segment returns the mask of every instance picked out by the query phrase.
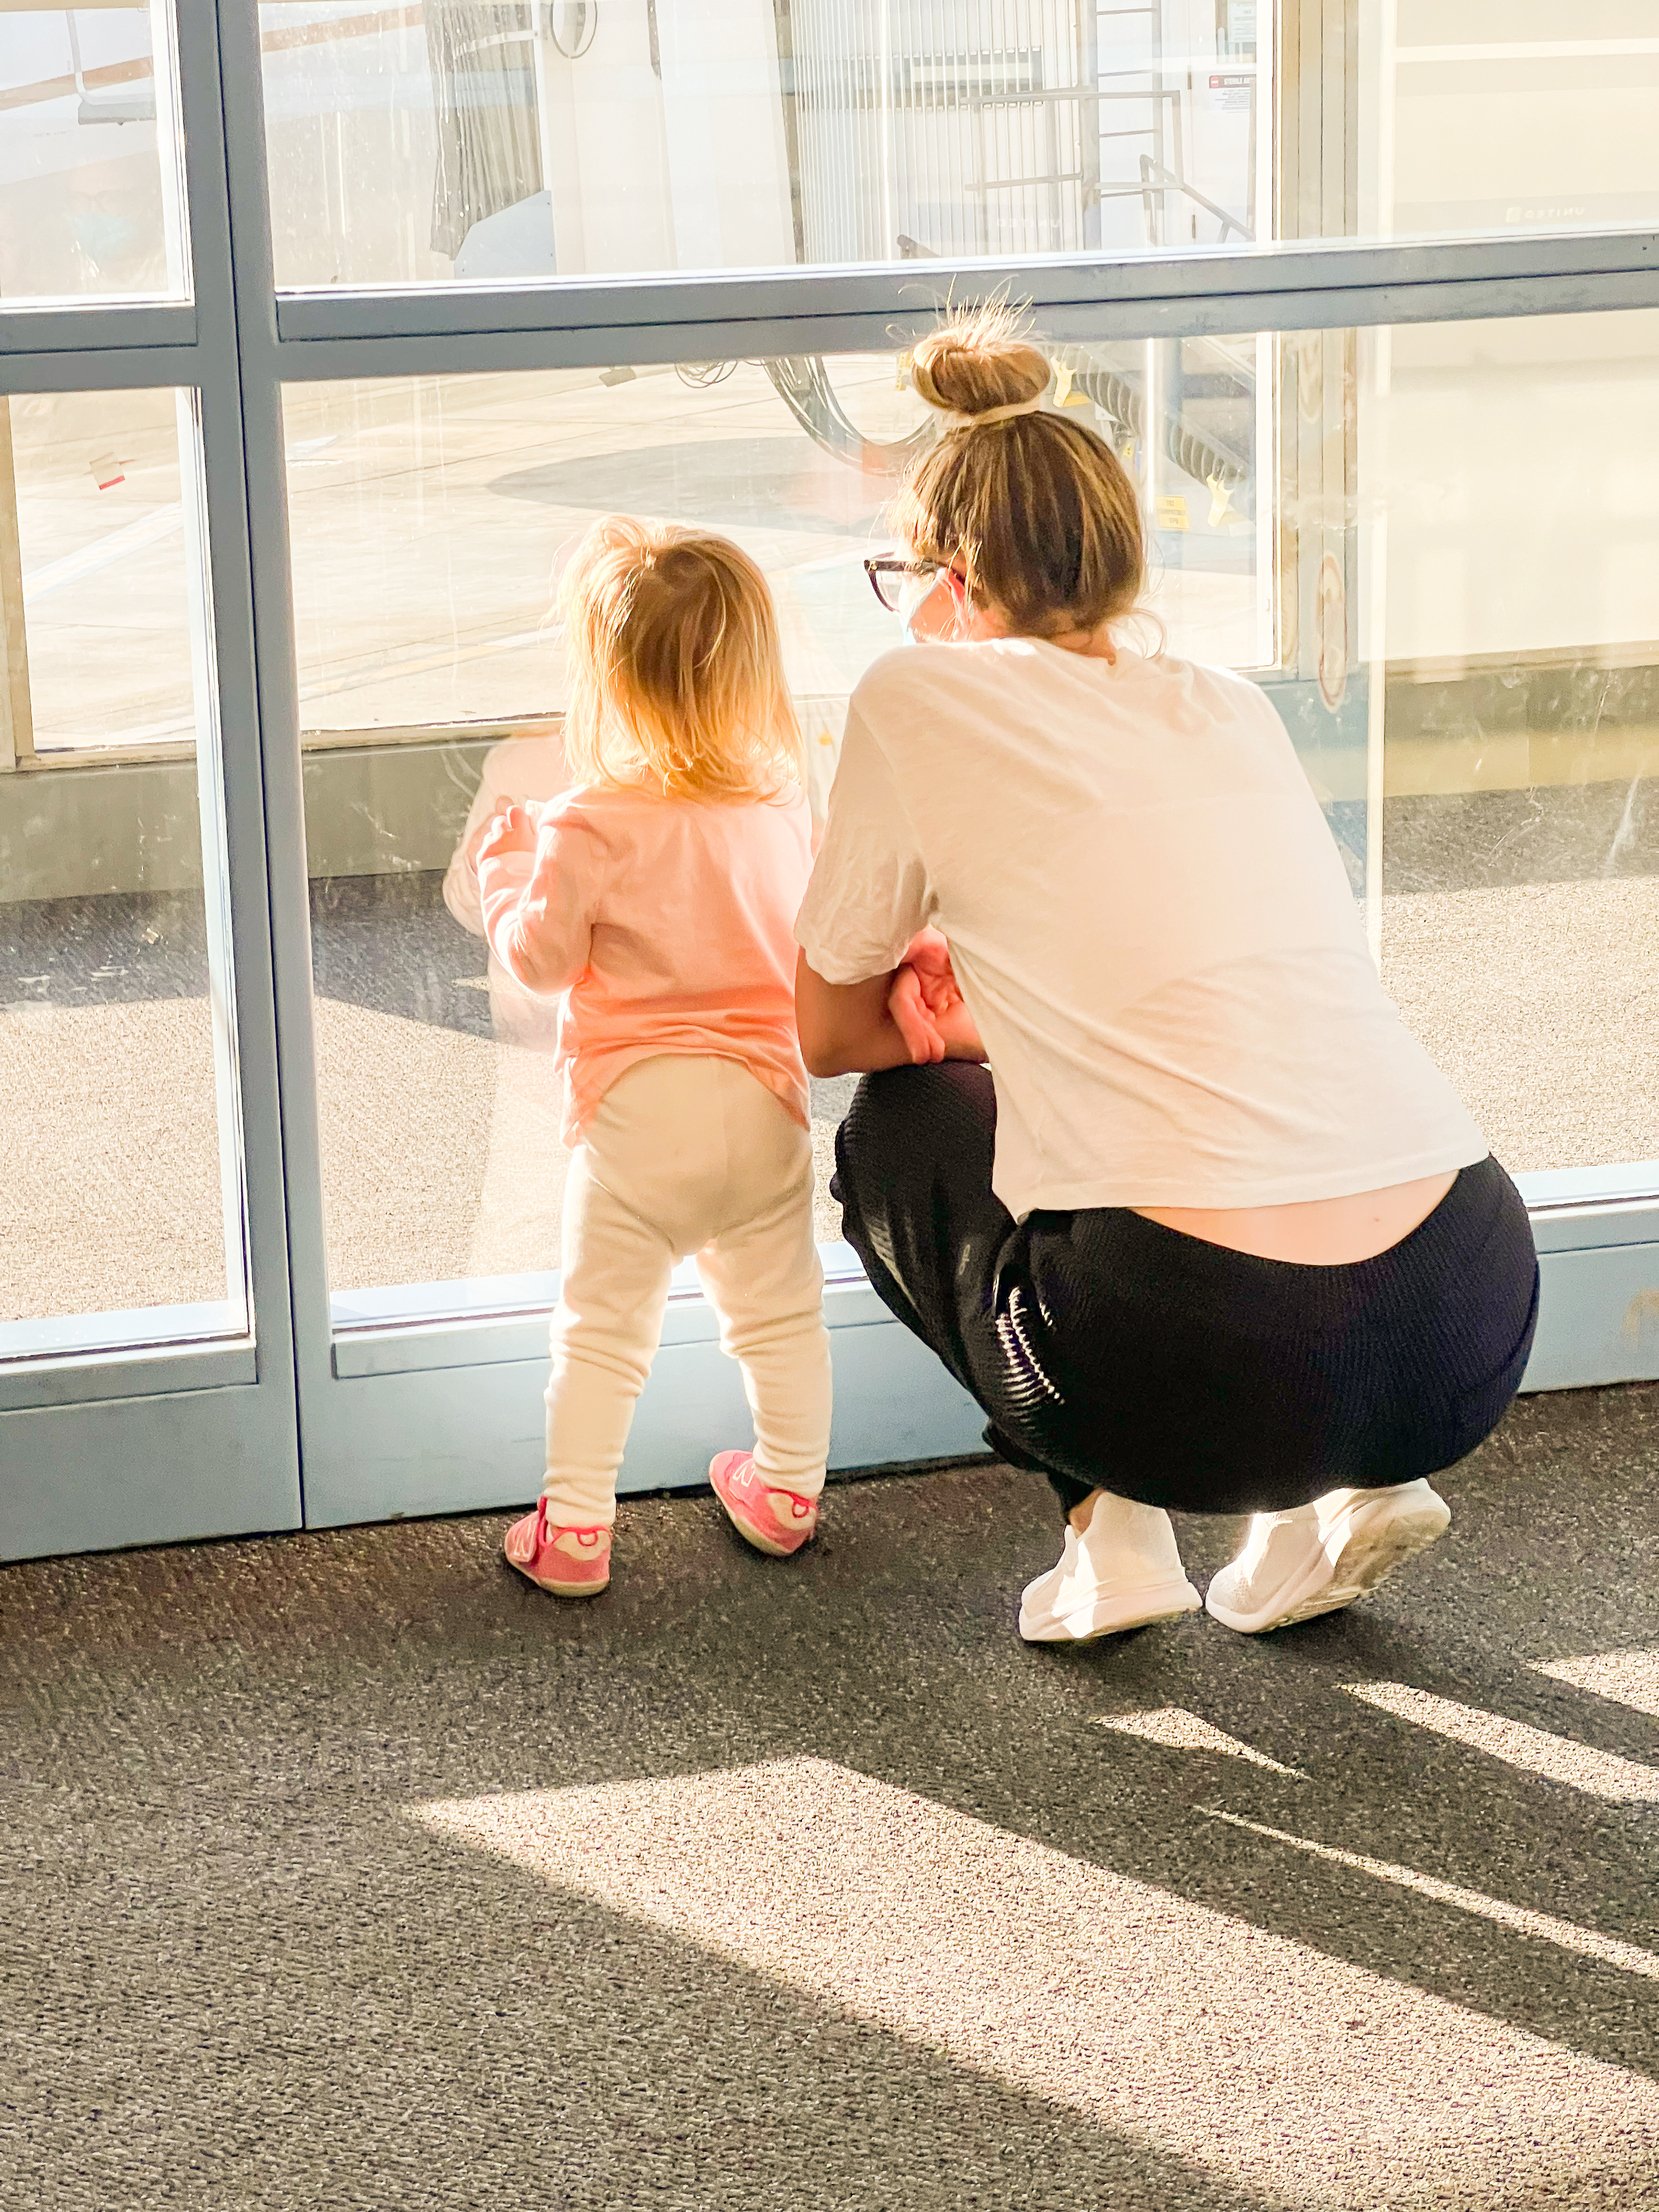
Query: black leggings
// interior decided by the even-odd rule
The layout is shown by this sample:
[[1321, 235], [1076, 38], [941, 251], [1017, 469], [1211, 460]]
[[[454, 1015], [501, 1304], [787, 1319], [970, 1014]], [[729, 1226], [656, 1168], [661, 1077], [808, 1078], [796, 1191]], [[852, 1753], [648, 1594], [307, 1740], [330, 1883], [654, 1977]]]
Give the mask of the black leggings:
[[1046, 1473], [1067, 1511], [1097, 1486], [1154, 1505], [1212, 1514], [1292, 1509], [1336, 1486], [1384, 1486], [1429, 1475], [1465, 1456], [1494, 1429], [1518, 1388], [1536, 1327], [1539, 1273], [1528, 1218], [1512, 1182], [1493, 1159], [1464, 1169], [1437, 1209], [1404, 1240], [1377, 1257], [1346, 1266], [1310, 1266], [1249, 1256], [1184, 1235], [1121, 1207], [1035, 1212], [1018, 1224], [991, 1189], [996, 1103], [989, 1070], [967, 1062], [900, 1068], [862, 1079], [837, 1139], [836, 1194], [850, 1242], [884, 1304], [938, 1355], [989, 1416], [986, 1443], [1007, 1462]]

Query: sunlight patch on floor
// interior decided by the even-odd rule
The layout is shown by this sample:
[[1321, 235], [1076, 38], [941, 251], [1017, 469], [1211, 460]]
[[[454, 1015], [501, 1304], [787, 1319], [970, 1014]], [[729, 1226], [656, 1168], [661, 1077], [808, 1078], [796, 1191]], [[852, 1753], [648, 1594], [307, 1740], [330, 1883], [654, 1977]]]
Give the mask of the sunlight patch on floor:
[[[1369, 2208], [1432, 2189], [1447, 2171], [1499, 2172], [1520, 2196], [1603, 2160], [1607, 2142], [1659, 2139], [1659, 2085], [1151, 1884], [1123, 1876], [836, 1765], [803, 1757], [731, 1770], [420, 1804], [405, 1809], [435, 1833], [500, 1856], [550, 1884], [748, 1972], [1263, 2194], [1311, 2206]], [[1195, 1866], [1211, 1859], [1203, 1829], [1186, 1838]]]
[[1610, 1701], [1620, 1702], [1647, 1714], [1659, 1717], [1659, 1650], [1633, 1650], [1610, 1652], [1574, 1659], [1534, 1662], [1534, 1670]]
[[1613, 1802], [1659, 1802], [1659, 1770], [1476, 1708], [1469, 1707], [1397, 1682], [1366, 1682], [1343, 1686], [1348, 1693], [1369, 1705], [1542, 1778]]
[[1346, 1866], [1487, 1919], [1517, 1932], [1542, 1938], [1584, 1956], [1650, 1978], [1659, 1978], [1659, 1956], [1638, 1947], [1546, 1914], [1516, 1905], [1408, 1868], [1332, 1847], [1212, 1808], [1200, 1808], [1206, 1815], [1332, 1863]]
[[1304, 1771], [1284, 1765], [1215, 1727], [1198, 1715], [1175, 1706], [1158, 1710], [1100, 1717], [1097, 1724], [1113, 1731], [1173, 1749], [1229, 1755], [1290, 1778], [1307, 1779]]

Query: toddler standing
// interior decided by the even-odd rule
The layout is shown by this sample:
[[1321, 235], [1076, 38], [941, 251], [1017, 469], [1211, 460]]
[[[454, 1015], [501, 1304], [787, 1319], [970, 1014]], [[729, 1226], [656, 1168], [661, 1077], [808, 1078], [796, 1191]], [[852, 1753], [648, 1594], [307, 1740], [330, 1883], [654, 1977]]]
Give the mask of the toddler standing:
[[775, 616], [763, 576], [740, 549], [717, 536], [610, 516], [592, 526], [560, 586], [570, 683], [564, 749], [574, 787], [535, 809], [510, 805], [479, 847], [477, 863], [487, 939], [501, 965], [532, 992], [564, 994], [557, 1058], [564, 1082], [563, 1140], [574, 1147], [563, 1205], [561, 1296], [552, 1324], [546, 1468], [539, 1504], [507, 1533], [506, 1558], [538, 1586], [565, 1597], [594, 1595], [609, 1583], [616, 1484], [635, 1404], [656, 1349], [673, 1264], [693, 1254], [727, 1352], [739, 1360], [756, 1431], [754, 1452], [722, 1452], [708, 1471], [720, 1504], [747, 1540], [775, 1556], [794, 1553], [815, 1533], [830, 1430], [830, 1361], [812, 1225], [809, 1097], [793, 1014], [794, 922], [811, 866], [799, 726], [783, 680]]

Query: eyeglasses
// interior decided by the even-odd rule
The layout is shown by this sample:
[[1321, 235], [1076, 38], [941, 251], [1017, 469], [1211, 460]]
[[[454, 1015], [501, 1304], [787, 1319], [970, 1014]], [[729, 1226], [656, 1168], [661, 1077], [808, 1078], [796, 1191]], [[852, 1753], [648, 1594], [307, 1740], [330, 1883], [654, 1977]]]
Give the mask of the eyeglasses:
[[945, 565], [936, 562], [920, 562], [896, 555], [865, 556], [863, 564], [878, 601], [886, 611], [898, 615], [933, 589]]

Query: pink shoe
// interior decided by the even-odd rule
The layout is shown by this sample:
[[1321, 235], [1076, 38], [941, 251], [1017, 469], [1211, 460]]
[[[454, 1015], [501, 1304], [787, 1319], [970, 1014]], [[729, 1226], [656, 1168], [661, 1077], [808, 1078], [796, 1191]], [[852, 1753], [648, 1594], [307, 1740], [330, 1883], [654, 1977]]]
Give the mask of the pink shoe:
[[727, 1516], [745, 1540], [762, 1552], [775, 1557], [789, 1557], [811, 1540], [818, 1523], [818, 1501], [781, 1488], [769, 1487], [755, 1467], [752, 1453], [733, 1450], [718, 1455], [709, 1465], [709, 1481]]
[[514, 1523], [505, 1534], [502, 1549], [507, 1562], [538, 1588], [565, 1598], [584, 1598], [597, 1595], [607, 1587], [610, 1578], [612, 1533], [607, 1527], [565, 1527], [548, 1521], [546, 1501], [542, 1499], [534, 1510]]

